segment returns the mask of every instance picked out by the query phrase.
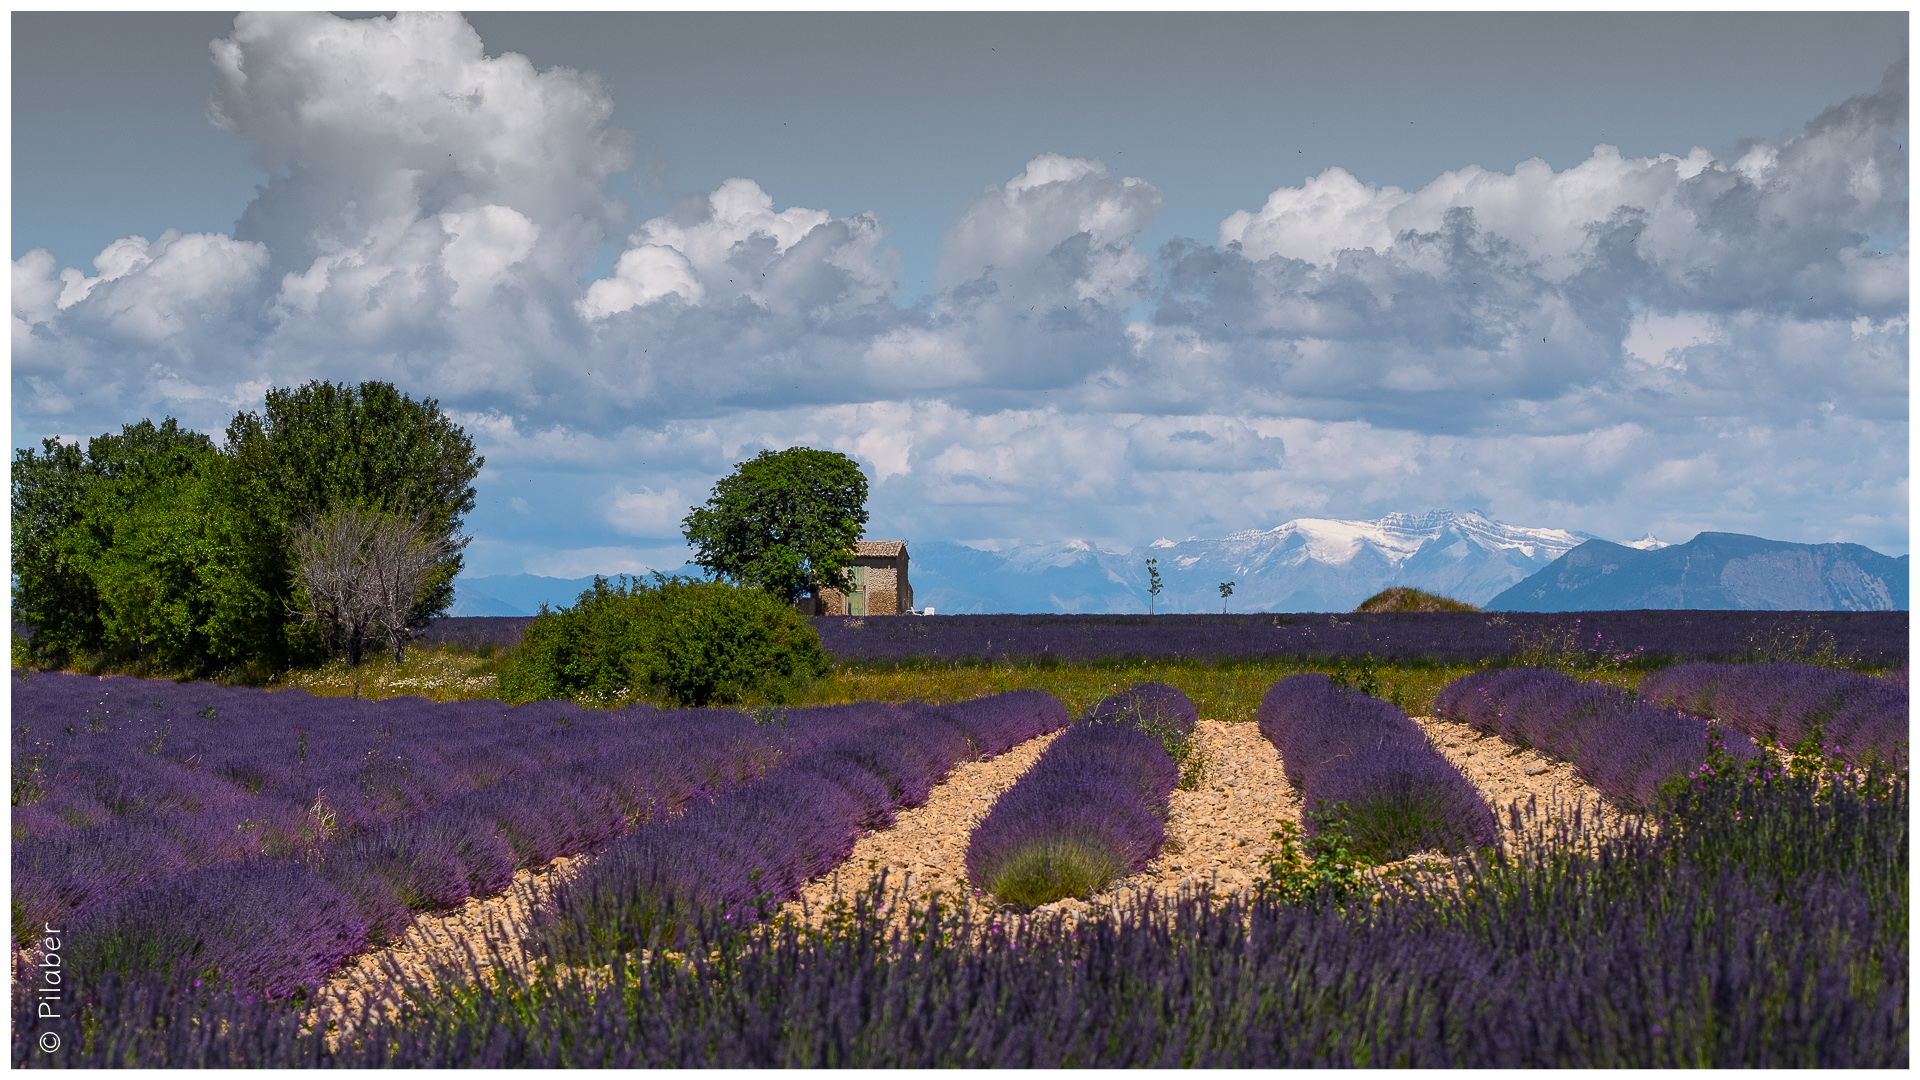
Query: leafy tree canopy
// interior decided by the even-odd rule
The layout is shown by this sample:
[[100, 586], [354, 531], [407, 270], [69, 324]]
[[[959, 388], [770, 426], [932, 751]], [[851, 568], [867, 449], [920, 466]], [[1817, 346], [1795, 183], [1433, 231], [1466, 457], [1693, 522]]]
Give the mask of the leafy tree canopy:
[[[212, 441], [203, 434], [179, 427], [172, 417], [157, 426], [149, 420], [124, 426], [120, 435], [105, 433], [90, 440], [86, 447], [45, 439], [40, 450], [16, 449], [12, 462], [11, 537], [13, 564], [13, 614], [34, 629], [40, 655], [98, 645], [103, 635], [101, 599], [93, 581], [76, 562], [72, 543], [60, 543], [62, 536], [82, 522], [91, 498], [102, 509], [125, 503], [129, 489], [195, 473], [203, 456], [212, 452]], [[92, 490], [104, 481], [114, 490], [95, 495]]]
[[[429, 398], [416, 401], [385, 382], [364, 382], [356, 386], [315, 381], [296, 388], [269, 391], [263, 414], [238, 414], [227, 429], [227, 449], [236, 465], [236, 481], [260, 518], [261, 540], [274, 553], [281, 578], [291, 585], [292, 569], [288, 559], [293, 531], [337, 506], [350, 505], [418, 519], [426, 536], [451, 539], [477, 499], [472, 483], [485, 460], [474, 452], [473, 440]], [[463, 565], [457, 546], [451, 544], [414, 608], [410, 625], [420, 625], [444, 611], [453, 599], [453, 580]]]
[[292, 565], [292, 534], [333, 507], [354, 507], [405, 520], [438, 556], [407, 618], [414, 627], [446, 609], [461, 564], [456, 533], [476, 500], [472, 482], [483, 462], [465, 433], [430, 400], [415, 401], [383, 382], [347, 386], [316, 382], [268, 393], [264, 414], [236, 415], [223, 452], [201, 433], [144, 420], [76, 447], [47, 439], [39, 450], [16, 450], [12, 465], [13, 614], [33, 628], [31, 651], [35, 659], [61, 661], [79, 654], [145, 661], [202, 674], [244, 663], [272, 670], [320, 649], [318, 633], [291, 620], [301, 600]]
[[854, 460], [840, 453], [797, 447], [781, 451], [763, 451], [717, 483], [706, 505], [694, 508], [683, 522], [683, 535], [696, 553], [694, 562], [725, 580], [763, 590], [788, 603], [826, 587], [847, 591], [853, 587], [846, 570], [868, 517], [864, 506], [869, 483]]

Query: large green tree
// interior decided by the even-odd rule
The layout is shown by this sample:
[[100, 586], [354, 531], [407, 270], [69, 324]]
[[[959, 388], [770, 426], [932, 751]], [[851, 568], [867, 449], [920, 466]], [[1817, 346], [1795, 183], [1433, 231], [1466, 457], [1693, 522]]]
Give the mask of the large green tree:
[[105, 641], [102, 599], [83, 556], [109, 543], [114, 523], [94, 522], [91, 550], [83, 537], [69, 535], [96, 513], [113, 513], [141, 487], [166, 483], [195, 472], [213, 444], [204, 434], [180, 427], [172, 417], [158, 425], [146, 420], [90, 439], [86, 447], [45, 439], [40, 450], [16, 449], [11, 466], [13, 616], [33, 629], [34, 650], [43, 660], [101, 648]]
[[317, 655], [327, 642], [319, 629], [294, 618], [306, 604], [294, 571], [293, 536], [331, 510], [345, 506], [408, 525], [404, 555], [433, 554], [418, 589], [390, 573], [376, 574], [377, 583], [410, 595], [386, 598], [382, 628], [420, 625], [451, 603], [453, 578], [460, 568], [458, 529], [476, 499], [471, 482], [482, 464], [468, 437], [429, 400], [415, 401], [384, 382], [347, 386], [316, 382], [268, 393], [264, 415], [242, 414], [230, 425], [225, 450], [169, 418], [157, 426], [146, 420], [91, 440], [85, 450], [48, 439], [39, 450], [16, 450], [12, 465], [13, 616], [30, 627], [37, 660], [58, 662], [84, 653], [116, 660], [138, 659], [200, 674], [244, 664], [272, 670]]
[[725, 580], [762, 589], [788, 603], [824, 588], [851, 591], [852, 581], [846, 570], [868, 517], [864, 506], [869, 483], [854, 460], [840, 453], [797, 447], [781, 451], [764, 451], [718, 482], [705, 506], [694, 508], [683, 522], [683, 535], [696, 553], [694, 562]]
[[472, 482], [484, 463], [463, 429], [440, 411], [434, 398], [415, 400], [385, 382], [364, 382], [356, 386], [315, 381], [296, 388], [269, 391], [263, 414], [239, 414], [227, 428], [227, 451], [234, 461], [236, 481], [256, 516], [262, 557], [274, 562], [290, 603], [294, 577], [291, 555], [293, 533], [334, 508], [348, 505], [416, 521], [425, 536], [447, 540], [447, 553], [428, 576], [408, 623], [418, 627], [445, 611], [453, 600], [453, 581], [463, 565], [456, 538], [477, 497]]
[[276, 655], [274, 636], [281, 607], [250, 543], [251, 521], [230, 486], [230, 461], [209, 447], [189, 456], [169, 454], [173, 462], [155, 462], [133, 474], [101, 479], [87, 490], [77, 521], [54, 539], [55, 552], [89, 582], [97, 598], [97, 627], [80, 644], [84, 651], [100, 652], [113, 659], [146, 661], [169, 669], [202, 673]]

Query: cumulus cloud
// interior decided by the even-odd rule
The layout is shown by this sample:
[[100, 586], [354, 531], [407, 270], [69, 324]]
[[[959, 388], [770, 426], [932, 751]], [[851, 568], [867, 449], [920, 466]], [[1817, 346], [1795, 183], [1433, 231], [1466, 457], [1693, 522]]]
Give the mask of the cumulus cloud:
[[643, 486], [638, 492], [629, 491], [623, 486], [616, 486], [610, 494], [606, 515], [609, 521], [622, 532], [634, 535], [652, 537], [670, 537], [679, 535], [681, 523], [691, 508], [688, 503], [674, 488], [659, 493]]
[[[1904, 547], [1908, 343], [1906, 67], [1783, 139], [1632, 159], [1605, 145], [1571, 168], [1464, 166], [1406, 191], [1332, 168], [1226, 217], [1215, 235], [1139, 250], [1164, 198], [1146, 178], [1114, 175], [1102, 162], [1045, 152], [954, 208], [928, 301], [902, 307], [886, 223], [856, 207], [795, 207], [751, 178], [732, 178], [635, 227], [607, 186], [634, 158], [633, 136], [610, 127], [611, 92], [592, 74], [494, 55], [458, 15], [411, 13], [355, 21], [308, 13], [244, 14], [214, 47], [209, 120], [247, 142], [270, 178], [230, 235], [173, 233], [115, 240], [83, 271], [32, 250], [13, 266], [14, 423], [18, 442], [168, 413], [213, 432], [275, 384], [379, 378], [442, 401], [489, 457], [478, 513], [521, 539], [480, 538], [471, 550], [569, 575], [676, 563], [631, 538], [670, 538], [697, 495], [757, 449], [811, 444], [854, 455], [873, 481], [876, 531], [916, 537], [1141, 540], [1275, 524], [1291, 516], [1476, 506], [1513, 521], [1624, 536], [1714, 527]], [[580, 503], [565, 536], [528, 541], [564, 497]], [[610, 275], [583, 281], [596, 249], [624, 237]]]
[[1602, 417], [1629, 417], [1655, 430], [1679, 430], [1706, 412], [1785, 420], [1823, 401], [1871, 415], [1906, 391], [1905, 367], [1886, 362], [1905, 342], [1906, 243], [1883, 251], [1872, 237], [1905, 230], [1907, 84], [1903, 63], [1873, 92], [1832, 108], [1780, 143], [1750, 142], [1729, 162], [1702, 150], [1629, 160], [1607, 145], [1558, 173], [1537, 159], [1504, 173], [1473, 167], [1447, 172], [1417, 192], [1366, 185], [1339, 168], [1273, 192], [1259, 211], [1240, 211], [1223, 220], [1215, 246], [1175, 244], [1157, 318], [1138, 338], [1167, 392], [1207, 400], [1237, 387], [1267, 410], [1448, 433], [1590, 429]]

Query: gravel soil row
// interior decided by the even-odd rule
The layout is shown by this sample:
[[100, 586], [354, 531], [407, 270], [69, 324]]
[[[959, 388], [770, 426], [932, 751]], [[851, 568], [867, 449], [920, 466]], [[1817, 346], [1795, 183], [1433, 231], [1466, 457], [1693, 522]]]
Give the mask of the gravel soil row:
[[[1166, 848], [1150, 866], [1089, 900], [1067, 899], [1037, 909], [1077, 918], [1122, 907], [1144, 889], [1162, 896], [1202, 888], [1224, 895], [1247, 890], [1266, 872], [1259, 859], [1273, 850], [1272, 836], [1282, 821], [1301, 822], [1300, 795], [1286, 782], [1279, 754], [1254, 724], [1201, 720], [1197, 728], [1206, 765], [1197, 790], [1172, 792]], [[800, 898], [782, 907], [785, 916], [818, 925], [836, 898], [849, 899], [884, 872], [897, 910], [905, 911], [901, 900], [933, 898], [972, 905], [976, 914], [990, 917], [1016, 914], [965, 887], [962, 878], [966, 846], [973, 827], [1052, 742], [1057, 733], [1032, 740], [992, 760], [962, 763], [921, 807], [900, 811], [893, 827], [862, 836], [841, 868], [806, 885]], [[554, 883], [576, 872], [587, 857], [560, 859], [537, 871], [519, 873], [508, 890], [496, 896], [473, 899], [456, 912], [422, 915], [400, 942], [349, 961], [320, 996], [350, 1016], [368, 994], [382, 994], [397, 976], [419, 977], [472, 953], [484, 963], [526, 964], [522, 948], [532, 912], [550, 898]], [[1542, 806], [1584, 805], [1591, 824], [1620, 826], [1633, 820], [1576, 777], [1572, 764], [1438, 718], [1415, 717], [1434, 745], [1473, 782], [1498, 811], [1505, 843], [1524, 843], [1524, 837], [1505, 835], [1508, 805], [1536, 800]], [[1435, 861], [1415, 856], [1408, 865]]]

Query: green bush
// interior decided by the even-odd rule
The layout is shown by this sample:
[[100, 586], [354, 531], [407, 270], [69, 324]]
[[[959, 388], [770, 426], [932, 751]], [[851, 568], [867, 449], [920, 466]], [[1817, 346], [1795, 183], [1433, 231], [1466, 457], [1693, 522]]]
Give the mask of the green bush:
[[499, 690], [509, 702], [559, 697], [603, 705], [639, 693], [652, 693], [674, 704], [698, 706], [737, 702], [754, 695], [776, 702], [791, 701], [801, 686], [826, 674], [830, 666], [816, 632], [802, 614], [762, 590], [654, 574], [650, 582], [624, 578], [616, 585], [599, 576], [572, 608], [542, 612], [528, 628], [519, 651], [499, 674]]

